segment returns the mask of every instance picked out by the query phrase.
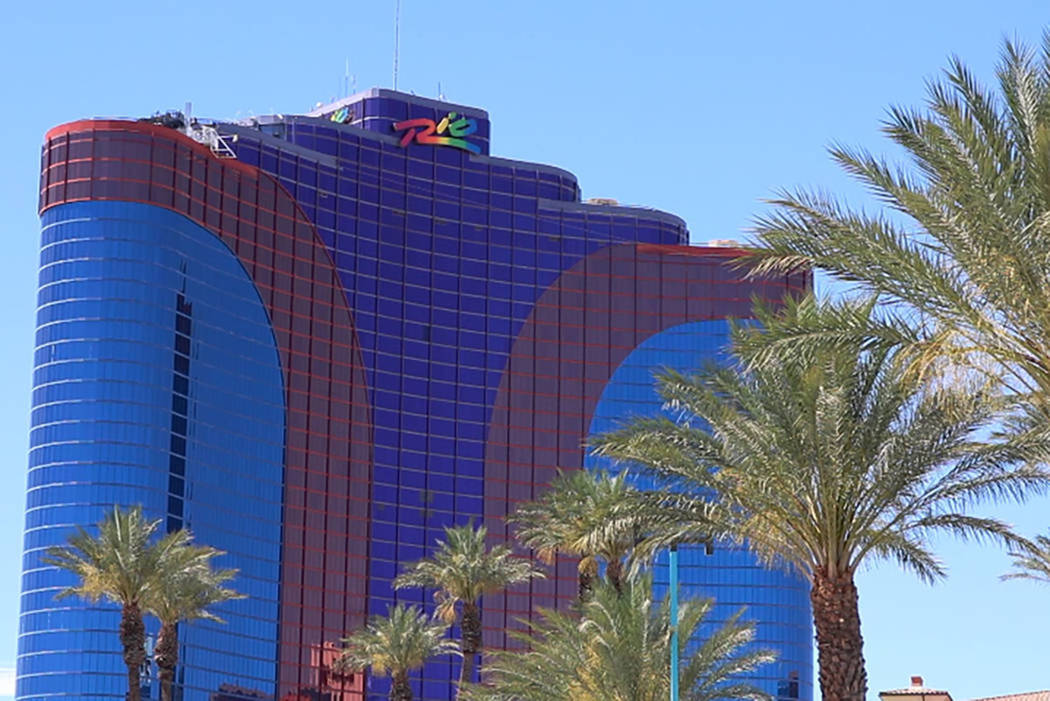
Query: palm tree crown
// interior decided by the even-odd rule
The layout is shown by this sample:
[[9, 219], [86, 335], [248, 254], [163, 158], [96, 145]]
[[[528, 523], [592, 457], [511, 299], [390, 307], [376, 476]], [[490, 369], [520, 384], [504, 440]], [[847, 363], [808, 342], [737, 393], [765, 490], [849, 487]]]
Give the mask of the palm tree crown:
[[[869, 327], [852, 326], [856, 333], [908, 344], [923, 367], [961, 363], [985, 370], [1019, 394], [1031, 393], [1032, 404], [1045, 416], [1050, 410], [1050, 140], [1050, 34], [1045, 34], [1041, 54], [1007, 41], [998, 70], [998, 90], [988, 90], [957, 57], [951, 60], [943, 81], [930, 83], [927, 110], [892, 109], [883, 131], [911, 158], [912, 167], [896, 166], [863, 150], [840, 147], [831, 148], [832, 159], [867, 187], [890, 210], [886, 213], [866, 214], [825, 196], [806, 192], [786, 193], [774, 201], [775, 211], [757, 222], [758, 245], [749, 258], [756, 274], [775, 273], [806, 266], [820, 267], [840, 278], [855, 282], [885, 302], [896, 304], [897, 314], [885, 314]], [[837, 319], [811, 320], [791, 331], [798, 354], [843, 337], [848, 329]]]
[[236, 576], [238, 570], [230, 569], [215, 570], [211, 566], [211, 560], [224, 552], [205, 546], [187, 546], [188, 554], [194, 559], [180, 571], [165, 579], [163, 583], [149, 595], [146, 601], [146, 609], [160, 620], [161, 626], [154, 652], [154, 658], [158, 667], [162, 701], [169, 701], [173, 698], [172, 689], [178, 657], [178, 623], [204, 619], [222, 623], [222, 619], [208, 609], [212, 606], [230, 600], [245, 597], [223, 585]]
[[222, 622], [221, 618], [209, 610], [211, 606], [245, 596], [223, 585], [237, 575], [237, 569], [211, 569], [209, 562], [212, 558], [226, 554], [221, 551], [205, 546], [192, 546], [199, 561], [193, 568], [189, 568], [169, 578], [149, 599], [148, 610], [159, 619], [161, 623], [200, 620]]
[[[530, 648], [526, 651], [494, 653], [486, 662], [487, 685], [470, 687], [465, 698], [482, 701], [661, 701], [668, 698], [670, 682], [670, 613], [666, 603], [660, 607], [653, 602], [650, 577], [639, 577], [625, 582], [620, 592], [609, 583], [597, 583], [592, 597], [581, 604], [580, 617], [552, 610], [542, 610], [543, 620], [535, 628], [532, 636], [519, 632], [513, 634]], [[753, 686], [733, 680], [737, 675], [748, 672], [776, 658], [772, 651], [745, 649], [754, 641], [755, 625], [741, 620], [742, 610], [720, 625], [693, 651], [684, 657], [680, 671], [681, 698], [690, 701], [742, 698], [765, 699], [769, 697]], [[680, 635], [691, 640], [711, 611], [713, 600], [692, 600], [681, 603], [678, 622]]]
[[179, 552], [189, 541], [188, 534], [178, 531], [168, 534], [158, 544], [153, 542], [161, 519], [146, 521], [140, 506], [125, 510], [116, 507], [98, 524], [96, 536], [81, 527], [69, 537], [67, 546], [55, 546], [49, 549], [44, 561], [78, 575], [79, 583], [58, 593], [59, 598], [77, 595], [93, 603], [105, 599], [117, 604], [133, 603], [139, 604], [162, 584], [163, 578], [171, 569], [171, 557]]
[[426, 660], [433, 656], [458, 653], [458, 645], [446, 637], [447, 625], [431, 622], [428, 616], [417, 607], [399, 604], [390, 608], [386, 617], [376, 616], [371, 618], [367, 625], [344, 639], [345, 649], [334, 666], [336, 670], [355, 671], [369, 669], [377, 676], [392, 675], [393, 682], [389, 698], [393, 701], [410, 701], [412, 697], [411, 687], [408, 680], [408, 673], [412, 670], [422, 667]]
[[509, 520], [517, 526], [517, 537], [522, 544], [537, 551], [539, 558], [550, 565], [558, 552], [581, 558], [579, 565], [581, 598], [589, 589], [591, 579], [598, 573], [598, 560], [606, 562], [608, 579], [618, 590], [623, 580], [622, 563], [646, 532], [645, 512], [634, 508], [631, 497], [637, 492], [627, 483], [624, 474], [612, 475], [603, 472], [575, 471], [559, 474], [550, 487], [538, 500], [521, 505]]
[[[661, 508], [678, 514], [681, 525], [650, 539], [646, 548], [691, 538], [691, 530], [709, 533], [712, 523], [749, 546], [768, 561], [786, 563], [809, 578], [821, 661], [821, 683], [825, 700], [862, 698], [866, 687], [853, 575], [865, 561], [889, 557], [929, 581], [946, 573], [927, 545], [930, 534], [943, 530], [959, 537], [993, 538], [1013, 544], [1020, 541], [1003, 522], [966, 513], [974, 503], [1046, 489], [1050, 474], [1031, 464], [1047, 452], [1044, 434], [983, 441], [978, 437], [996, 420], [997, 395], [979, 385], [961, 389], [927, 388], [918, 374], [908, 372], [896, 353], [885, 348], [842, 344], [800, 357], [787, 353], [746, 373], [716, 368], [691, 377], [667, 370], [658, 376], [659, 392], [680, 418], [643, 419], [595, 440], [597, 452], [639, 465], [676, 489], [661, 497]], [[766, 319], [767, 330], [736, 328], [733, 341], [746, 344], [754, 334], [778, 332], [798, 324], [799, 315], [822, 315], [822, 306], [810, 300], [787, 307], [782, 317]]]
[[481, 644], [481, 622], [479, 601], [482, 596], [544, 574], [525, 559], [515, 557], [507, 546], [501, 545], [488, 549], [486, 543], [487, 529], [483, 526], [477, 528], [468, 525], [445, 528], [445, 541], [438, 541], [438, 546], [432, 556], [416, 562], [394, 580], [394, 588], [399, 589], [416, 587], [437, 588], [435, 599], [439, 602], [434, 616], [450, 624], [457, 619], [457, 604], [462, 610], [462, 634], [461, 649], [464, 659], [460, 677], [460, 685], [471, 680], [477, 652]]

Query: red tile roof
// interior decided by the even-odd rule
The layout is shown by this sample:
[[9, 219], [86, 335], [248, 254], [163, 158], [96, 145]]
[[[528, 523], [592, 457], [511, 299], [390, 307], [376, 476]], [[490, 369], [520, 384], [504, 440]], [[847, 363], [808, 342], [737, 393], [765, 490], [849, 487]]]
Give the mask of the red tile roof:
[[[879, 696], [888, 696], [915, 695], [919, 696], [924, 695], [941, 695], [950, 696], [949, 691], [935, 689], [923, 686], [913, 685], [908, 687], [899, 689], [883, 691], [879, 692]], [[1028, 701], [1026, 698], [1024, 701]]]
[[971, 701], [1050, 701], [1050, 690], [1041, 690], [1032, 692], [1004, 695], [974, 699]]

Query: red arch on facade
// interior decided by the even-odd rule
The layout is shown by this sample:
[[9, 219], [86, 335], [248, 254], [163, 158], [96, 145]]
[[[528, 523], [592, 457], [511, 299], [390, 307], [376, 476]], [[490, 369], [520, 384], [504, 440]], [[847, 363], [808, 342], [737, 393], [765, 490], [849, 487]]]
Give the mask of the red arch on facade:
[[[809, 272], [749, 281], [730, 263], [743, 253], [740, 249], [646, 244], [617, 244], [596, 251], [567, 270], [540, 297], [514, 343], [499, 388], [486, 443], [484, 521], [494, 541], [504, 541], [513, 536], [504, 519], [520, 502], [534, 499], [551, 481], [558, 471], [582, 468], [585, 441], [597, 402], [614, 372], [634, 349], [652, 335], [686, 322], [750, 317], [753, 298], [777, 303], [787, 294], [800, 294], [811, 287]], [[487, 598], [483, 616], [486, 646], [503, 647], [510, 643], [503, 630], [522, 627], [516, 621], [533, 617], [537, 606], [552, 608], [566, 605], [577, 596], [576, 560], [559, 557], [551, 577]]]

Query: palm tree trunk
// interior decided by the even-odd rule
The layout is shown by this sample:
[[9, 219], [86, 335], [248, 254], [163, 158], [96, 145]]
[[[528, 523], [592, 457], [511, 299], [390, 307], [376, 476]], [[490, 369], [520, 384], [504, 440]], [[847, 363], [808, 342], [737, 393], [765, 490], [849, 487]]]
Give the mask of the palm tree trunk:
[[123, 651], [123, 658], [127, 668], [128, 688], [126, 697], [128, 701], [140, 701], [140, 680], [139, 671], [145, 659], [145, 631], [141, 611], [137, 603], [128, 603], [123, 606], [119, 633]]
[[593, 588], [593, 576], [589, 571], [580, 570], [578, 574], [578, 596], [580, 603], [582, 603], [590, 599]]
[[606, 573], [609, 581], [614, 587], [618, 593], [622, 593], [623, 571], [623, 565], [621, 559], [609, 559], [607, 566]]
[[811, 595], [819, 658], [819, 678], [823, 701], [865, 701], [867, 689], [867, 681], [863, 655], [857, 590], [851, 573], [831, 577], [825, 570], [817, 570], [814, 574]]
[[172, 701], [173, 680], [178, 657], [177, 623], [165, 623], [161, 626], [154, 655], [158, 670], [160, 685], [161, 701]]
[[457, 690], [457, 698], [466, 684], [473, 681], [473, 674], [476, 662], [476, 655], [481, 646], [482, 628], [480, 612], [477, 602], [465, 602], [463, 608], [461, 627], [462, 634], [461, 647], [463, 658]]
[[407, 671], [400, 671], [392, 674], [392, 683], [389, 695], [389, 701], [412, 701], [413, 697], [412, 689], [409, 680]]

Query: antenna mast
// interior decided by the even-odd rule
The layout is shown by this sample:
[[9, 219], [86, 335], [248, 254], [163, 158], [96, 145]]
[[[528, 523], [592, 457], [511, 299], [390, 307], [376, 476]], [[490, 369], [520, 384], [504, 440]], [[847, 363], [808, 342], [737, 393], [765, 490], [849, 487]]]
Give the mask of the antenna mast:
[[398, 70], [399, 48], [399, 29], [400, 7], [400, 0], [396, 0], [395, 17], [395, 42], [394, 49], [393, 72], [393, 88], [396, 92], [398, 83]]

